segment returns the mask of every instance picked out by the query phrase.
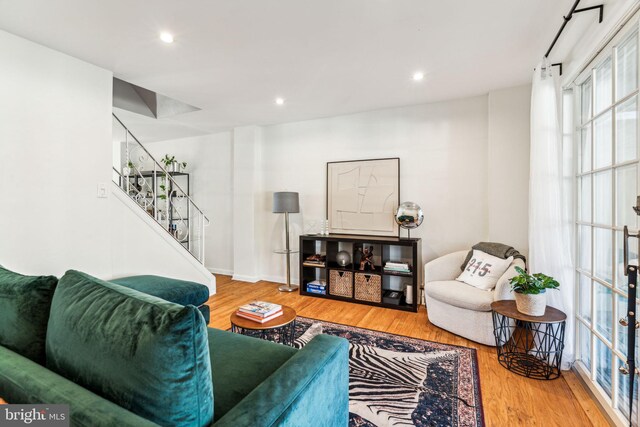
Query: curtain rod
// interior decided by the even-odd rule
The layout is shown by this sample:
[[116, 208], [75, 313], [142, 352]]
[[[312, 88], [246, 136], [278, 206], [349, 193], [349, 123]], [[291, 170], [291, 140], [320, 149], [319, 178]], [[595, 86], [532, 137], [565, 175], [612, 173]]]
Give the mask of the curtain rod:
[[[563, 22], [560, 28], [556, 34], [551, 44], [543, 57], [548, 58], [550, 54], [569, 21], [572, 19], [574, 14], [588, 11], [593, 10], [599, 10], [599, 23], [602, 23], [603, 19], [604, 4], [577, 9], [577, 7], [581, 0], [576, 0], [567, 15], [563, 17]], [[560, 75], [562, 75], [562, 63], [552, 63], [551, 66], [559, 66], [560, 71]]]

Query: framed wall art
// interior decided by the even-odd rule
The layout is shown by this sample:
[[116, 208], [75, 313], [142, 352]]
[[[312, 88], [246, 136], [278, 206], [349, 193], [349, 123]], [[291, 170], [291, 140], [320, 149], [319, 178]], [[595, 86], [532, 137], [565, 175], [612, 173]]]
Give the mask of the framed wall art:
[[348, 234], [399, 237], [399, 227], [393, 218], [398, 208], [400, 199], [399, 177], [400, 171], [400, 158], [377, 159], [333, 162], [327, 162], [327, 217], [329, 221], [329, 232], [336, 234]]

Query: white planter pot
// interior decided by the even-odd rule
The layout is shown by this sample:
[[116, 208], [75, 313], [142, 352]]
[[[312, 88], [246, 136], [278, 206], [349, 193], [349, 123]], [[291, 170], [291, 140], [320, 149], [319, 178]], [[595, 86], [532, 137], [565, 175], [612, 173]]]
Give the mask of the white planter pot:
[[517, 309], [518, 311], [524, 314], [532, 316], [543, 316], [545, 312], [546, 308], [546, 293], [534, 294], [523, 294], [516, 292], [514, 292]]

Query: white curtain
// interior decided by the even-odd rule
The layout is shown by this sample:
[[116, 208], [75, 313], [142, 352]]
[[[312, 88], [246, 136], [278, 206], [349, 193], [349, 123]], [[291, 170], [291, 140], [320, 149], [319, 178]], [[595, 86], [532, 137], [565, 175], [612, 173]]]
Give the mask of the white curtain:
[[563, 194], [563, 158], [559, 78], [556, 69], [544, 61], [535, 69], [532, 81], [529, 204], [529, 269], [531, 273], [542, 273], [554, 277], [560, 284], [559, 290], [550, 290], [546, 291], [548, 304], [565, 312], [567, 319], [562, 367], [567, 370], [575, 358], [574, 339], [574, 283], [569, 225], [563, 219], [563, 207], [569, 194]]

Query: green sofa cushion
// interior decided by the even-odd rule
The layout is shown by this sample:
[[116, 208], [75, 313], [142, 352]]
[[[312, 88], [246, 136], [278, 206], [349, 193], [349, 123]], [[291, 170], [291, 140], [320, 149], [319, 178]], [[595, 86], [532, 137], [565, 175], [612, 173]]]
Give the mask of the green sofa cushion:
[[34, 361], [41, 364], [45, 364], [45, 341], [52, 298], [58, 281], [56, 277], [50, 276], [25, 276], [6, 269], [0, 266], [0, 345], [5, 347]]
[[205, 285], [193, 282], [158, 276], [150, 275], [140, 275], [109, 280], [112, 282], [151, 295], [182, 305], [193, 305], [197, 307], [207, 302], [209, 298], [209, 289]]
[[0, 395], [8, 402], [14, 404], [69, 404], [71, 425], [75, 427], [153, 427], [157, 425], [95, 394], [36, 363], [0, 345]]
[[241, 426], [264, 427], [291, 427], [308, 426], [337, 427], [349, 425], [349, 345], [346, 339], [328, 335], [318, 335], [313, 339], [267, 378], [225, 415], [214, 423], [213, 427], [234, 427]]
[[181, 426], [208, 426], [213, 418], [213, 395], [207, 331], [202, 316], [196, 307], [189, 305], [184, 307], [131, 289], [97, 279], [83, 273], [71, 270], [61, 278], [53, 298], [46, 343], [47, 367], [72, 381], [142, 417], [162, 425]]
[[210, 311], [208, 306], [204, 305], [209, 298], [209, 290], [207, 286], [198, 283], [165, 277], [150, 275], [138, 275], [109, 280], [111, 282], [123, 286], [182, 305], [193, 305], [197, 307], [203, 315], [206, 325], [210, 320]]
[[290, 347], [259, 339], [216, 329], [208, 328], [209, 340], [209, 349], [211, 360], [213, 385], [214, 389], [214, 408], [215, 420], [219, 419], [235, 406], [289, 359], [297, 353], [296, 349]]

